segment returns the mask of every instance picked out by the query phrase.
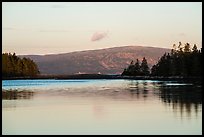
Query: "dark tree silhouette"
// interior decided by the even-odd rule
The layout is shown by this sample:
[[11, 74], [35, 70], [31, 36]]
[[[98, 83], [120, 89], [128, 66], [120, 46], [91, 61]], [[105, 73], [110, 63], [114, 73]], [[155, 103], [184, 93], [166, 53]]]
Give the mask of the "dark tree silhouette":
[[145, 56], [143, 59], [140, 67], [141, 71], [141, 75], [146, 76], [150, 74], [148, 64], [146, 58], [145, 60]]
[[3, 53], [2, 56], [2, 76], [5, 77], [10, 77], [27, 76], [35, 76], [39, 74], [39, 71], [37, 65], [32, 60], [28, 58], [24, 58], [22, 59], [18, 57], [17, 57], [15, 53], [13, 53], [13, 55], [10, 53]]
[[[178, 47], [174, 44], [173, 43], [173, 48], [170, 53], [164, 53], [156, 64], [152, 66], [151, 71], [151, 75], [154, 76], [166, 76], [164, 77], [173, 76], [182, 76], [186, 77], [197, 76], [202, 76], [202, 65], [201, 67], [202, 61], [202, 47], [199, 51], [196, 45], [195, 43], [192, 49], [191, 48], [191, 44], [187, 43], [183, 45], [180, 41]], [[122, 75], [133, 76], [146, 76], [150, 75], [149, 69], [147, 61], [144, 57], [140, 66], [138, 58], [135, 64], [134, 64], [132, 60], [131, 64], [123, 71]]]
[[150, 71], [149, 73], [149, 69], [147, 61], [145, 58], [145, 56], [142, 61], [141, 66], [139, 61], [137, 58], [135, 65], [133, 61], [132, 61], [128, 67], [124, 69], [123, 73], [122, 74], [122, 75], [133, 76], [142, 76], [149, 75]]
[[136, 76], [141, 74], [140, 65], [140, 63], [138, 59], [137, 59], [135, 64], [134, 67], [134, 75], [136, 75]]
[[180, 41], [177, 49], [175, 44], [173, 45], [173, 49], [171, 50], [171, 54], [168, 53], [168, 54], [165, 53], [160, 59], [157, 64], [152, 67], [151, 71], [151, 75], [156, 76], [187, 76], [185, 77], [192, 76], [201, 76], [201, 62], [202, 64], [201, 56], [202, 54], [200, 49], [200, 51], [198, 50], [196, 45], [194, 44], [193, 48], [191, 50], [191, 47], [189, 43], [186, 43], [184, 47], [182, 47], [182, 43]]

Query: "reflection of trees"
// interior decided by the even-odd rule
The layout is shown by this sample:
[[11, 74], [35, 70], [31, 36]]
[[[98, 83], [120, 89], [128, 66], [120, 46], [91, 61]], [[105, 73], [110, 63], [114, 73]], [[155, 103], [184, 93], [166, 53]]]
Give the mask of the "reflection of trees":
[[137, 99], [144, 99], [146, 100], [147, 98], [152, 96], [151, 93], [153, 93], [162, 100], [162, 102], [166, 104], [167, 105], [172, 106], [174, 112], [179, 111], [181, 114], [182, 116], [183, 112], [186, 112], [189, 117], [190, 115], [192, 110], [195, 110], [196, 115], [197, 114], [199, 109], [199, 105], [200, 107], [202, 103], [202, 87], [195, 86], [191, 85], [183, 85], [175, 86], [177, 85], [168, 86], [164, 86], [166, 82], [148, 82], [144, 81], [142, 82], [136, 81], [129, 83], [129, 91], [133, 97], [134, 96], [136, 95]]
[[136, 96], [139, 100], [139, 98], [142, 99], [140, 98], [146, 99], [148, 96], [148, 91], [150, 90], [149, 87], [149, 83], [144, 81], [145, 82], [141, 82], [138, 81], [130, 83], [129, 88], [129, 90], [132, 96], [136, 95]]
[[143, 82], [143, 93], [142, 93], [144, 98], [146, 98], [148, 94], [148, 89], [149, 91], [148, 87], [148, 83], [147, 82]]
[[29, 91], [24, 91], [10, 90], [3, 90], [2, 93], [2, 99], [5, 100], [10, 100], [25, 99], [31, 99], [33, 97], [34, 93], [35, 92]]
[[130, 86], [128, 90], [129, 90], [132, 97], [134, 97], [135, 94], [138, 100], [140, 97], [139, 84], [137, 81], [136, 83], [132, 83], [128, 86]]
[[191, 110], [193, 110], [193, 106], [196, 113], [197, 115], [198, 109], [200, 104], [202, 104], [202, 98], [201, 87], [187, 86], [160, 86], [158, 96], [159, 94], [159, 96], [163, 102], [172, 106], [174, 111], [175, 111], [179, 110], [182, 116], [183, 112], [187, 112], [187, 113], [189, 117], [191, 113]]

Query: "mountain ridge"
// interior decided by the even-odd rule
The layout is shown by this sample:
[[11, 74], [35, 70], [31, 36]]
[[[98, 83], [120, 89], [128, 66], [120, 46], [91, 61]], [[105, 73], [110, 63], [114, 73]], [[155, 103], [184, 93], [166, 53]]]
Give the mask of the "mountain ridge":
[[136, 61], [137, 57], [141, 62], [143, 57], [145, 57], [146, 58], [148, 62], [150, 67], [157, 62], [162, 55], [166, 52], [170, 52], [170, 49], [166, 48], [138, 46], [134, 46], [130, 45], [132, 46], [127, 46], [115, 47], [100, 49], [89, 50], [77, 51], [65, 53], [56, 54], [36, 55], [18, 55], [21, 57], [28, 57], [35, 61], [37, 64], [42, 75], [43, 74], [54, 74], [61, 75], [65, 74], [88, 73], [92, 73], [113, 74], [118, 74], [122, 73], [123, 69], [127, 67], [132, 60]]
[[55, 53], [41, 54], [22, 54], [18, 56], [41, 56], [54, 55], [58, 55], [72, 53], [82, 52], [91, 51], [105, 50], [108, 49], [122, 48], [129, 47], [140, 47], [151, 48], [166, 49], [170, 49], [168, 48], [157, 47], [145, 46], [132, 45], [129, 45], [125, 46], [118, 46], [105, 48], [93, 49], [88, 49], [76, 51], [73, 51], [61, 53]]

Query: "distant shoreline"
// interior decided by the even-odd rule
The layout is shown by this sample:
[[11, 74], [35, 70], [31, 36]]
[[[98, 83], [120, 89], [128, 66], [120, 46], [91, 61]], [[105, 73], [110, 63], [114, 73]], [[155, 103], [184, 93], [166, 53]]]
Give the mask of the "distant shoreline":
[[67, 79], [123, 79], [140, 80], [177, 80], [181, 81], [185, 80], [194, 81], [202, 81], [202, 77], [187, 77], [173, 76], [169, 77], [157, 76], [130, 76], [112, 75], [94, 74], [76, 74], [74, 75], [41, 75], [33, 77], [2, 77], [2, 80], [16, 80], [37, 79], [56, 79], [60, 80]]

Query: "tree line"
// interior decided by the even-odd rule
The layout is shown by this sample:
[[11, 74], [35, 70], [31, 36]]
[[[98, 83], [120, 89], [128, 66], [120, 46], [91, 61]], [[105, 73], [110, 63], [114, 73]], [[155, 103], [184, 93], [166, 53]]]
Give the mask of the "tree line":
[[3, 53], [2, 56], [2, 76], [5, 77], [13, 77], [30, 76], [35, 76], [39, 74], [40, 73], [38, 69], [38, 67], [34, 61], [28, 58], [25, 58], [25, 57], [21, 59], [22, 58], [17, 57], [15, 53], [11, 54], [12, 53]]
[[150, 76], [148, 75], [155, 76], [182, 76], [186, 77], [193, 76], [201, 76], [202, 70], [202, 65], [201, 67], [202, 61], [202, 47], [199, 51], [195, 43], [192, 48], [190, 44], [185, 42], [184, 46], [180, 41], [178, 45], [178, 47], [175, 43], [173, 46], [170, 53], [164, 53], [164, 54], [155, 65], [154, 64], [149, 72], [149, 69], [148, 64], [144, 56], [143, 60], [140, 66], [138, 58], [135, 64], [133, 64], [133, 60], [128, 67], [124, 69], [122, 75], [133, 76]]
[[149, 68], [146, 58], [144, 57], [142, 61], [141, 66], [139, 61], [137, 58], [135, 65], [133, 59], [130, 64], [127, 68], [125, 68], [122, 74], [122, 75], [133, 76], [145, 76], [150, 74]]

